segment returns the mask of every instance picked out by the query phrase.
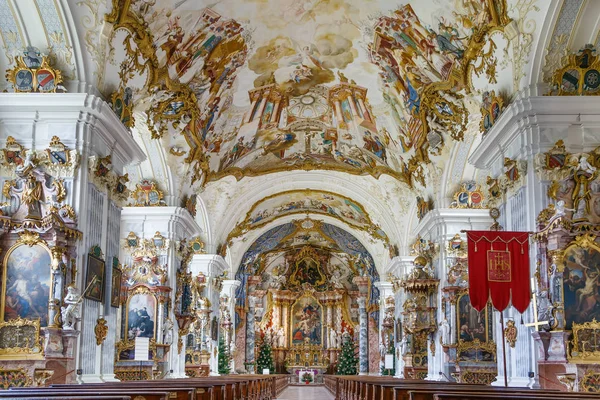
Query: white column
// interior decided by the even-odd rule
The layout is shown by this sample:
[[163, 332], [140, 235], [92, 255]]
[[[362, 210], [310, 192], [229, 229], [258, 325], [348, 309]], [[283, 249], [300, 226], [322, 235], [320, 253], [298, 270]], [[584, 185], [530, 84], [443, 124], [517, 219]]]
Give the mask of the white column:
[[[208, 319], [208, 325], [205, 332], [207, 338], [211, 338], [211, 324], [213, 317], [217, 317], [218, 324], [219, 310], [220, 292], [215, 290], [214, 283], [215, 278], [221, 276], [223, 272], [229, 269], [227, 263], [220, 255], [212, 254], [194, 254], [189, 265], [189, 269], [193, 277], [197, 276], [199, 273], [203, 273], [207, 279], [206, 296], [211, 303], [211, 312]], [[218, 375], [218, 352], [216, 356], [213, 349], [218, 348], [218, 340], [209, 340], [210, 345], [207, 349], [210, 353], [210, 358], [209, 363], [211, 376]]]

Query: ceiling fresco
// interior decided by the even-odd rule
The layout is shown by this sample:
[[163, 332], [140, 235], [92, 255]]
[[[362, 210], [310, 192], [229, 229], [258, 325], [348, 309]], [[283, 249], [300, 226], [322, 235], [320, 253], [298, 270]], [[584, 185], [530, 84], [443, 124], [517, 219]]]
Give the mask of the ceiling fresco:
[[412, 188], [416, 181], [425, 187], [424, 165], [442, 154], [444, 144], [448, 139], [462, 140], [466, 131], [468, 109], [478, 110], [470, 94], [473, 78], [484, 76], [493, 84], [496, 80], [496, 46], [489, 33], [501, 31], [510, 21], [505, 0], [453, 0], [451, 8], [446, 1], [433, 0], [396, 4], [380, 0], [359, 1], [327, 0], [286, 1], [266, 0], [224, 0], [213, 2], [182, 0], [113, 0], [113, 12], [106, 18], [113, 26], [111, 57], [107, 59], [106, 74], [120, 79], [107, 84], [115, 89], [126, 86], [132, 90], [136, 113], [154, 138], [160, 138], [168, 149], [172, 163], [190, 165], [182, 172], [187, 180], [204, 184], [232, 174], [236, 179], [289, 170], [337, 170], [357, 175], [389, 175]]
[[384, 231], [376, 224], [372, 220], [361, 204], [349, 198], [333, 192], [306, 189], [304, 190], [297, 190], [283, 191], [271, 196], [267, 196], [251, 207], [243, 221], [239, 223], [229, 236], [230, 239], [242, 235], [249, 230], [259, 228], [279, 218], [296, 214], [315, 214], [328, 215], [341, 221], [353, 228], [366, 231], [375, 238], [388, 242], [388, 238]]

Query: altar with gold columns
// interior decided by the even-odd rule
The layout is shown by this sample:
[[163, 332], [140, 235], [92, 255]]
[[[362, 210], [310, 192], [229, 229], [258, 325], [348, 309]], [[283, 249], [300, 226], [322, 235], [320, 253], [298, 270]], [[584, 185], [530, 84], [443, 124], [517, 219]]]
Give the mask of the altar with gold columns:
[[294, 374], [299, 370], [306, 369], [315, 370], [315, 383], [322, 379], [322, 375], [337, 361], [341, 346], [342, 332], [354, 333], [354, 325], [347, 310], [351, 300], [342, 290], [336, 291], [317, 292], [310, 288], [302, 292], [283, 290], [269, 290], [266, 297], [267, 305], [266, 311], [260, 325], [261, 336], [272, 344], [276, 372], [288, 372]]

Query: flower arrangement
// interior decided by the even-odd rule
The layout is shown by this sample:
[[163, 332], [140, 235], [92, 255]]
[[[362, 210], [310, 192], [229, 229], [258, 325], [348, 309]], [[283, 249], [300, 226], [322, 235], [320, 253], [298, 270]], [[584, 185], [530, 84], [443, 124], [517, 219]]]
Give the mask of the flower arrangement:
[[306, 383], [307, 384], [311, 383], [313, 381], [313, 377], [312, 374], [305, 372], [302, 376], [302, 381]]

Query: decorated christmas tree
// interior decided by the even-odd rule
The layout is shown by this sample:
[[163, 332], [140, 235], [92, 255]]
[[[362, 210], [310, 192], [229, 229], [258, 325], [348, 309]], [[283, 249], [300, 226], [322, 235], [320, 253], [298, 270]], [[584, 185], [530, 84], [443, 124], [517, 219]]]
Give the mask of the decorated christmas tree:
[[262, 374], [264, 369], [269, 369], [269, 373], [274, 373], [274, 369], [275, 369], [273, 361], [272, 351], [271, 344], [267, 340], [263, 340], [259, 350], [259, 355], [257, 361], [257, 373]]
[[218, 354], [219, 355], [218, 362], [218, 372], [222, 375], [226, 375], [230, 373], [230, 366], [231, 356], [228, 348], [225, 344], [224, 340], [222, 337], [219, 339]]
[[355, 346], [354, 341], [351, 336], [345, 333], [341, 350], [341, 354], [338, 362], [337, 371], [337, 375], [357, 375], [357, 370], [358, 358], [355, 352]]

